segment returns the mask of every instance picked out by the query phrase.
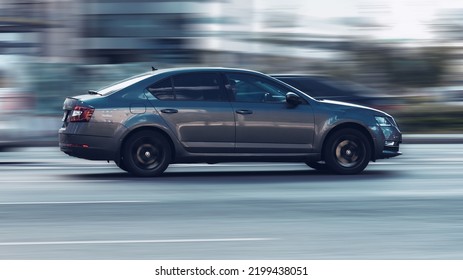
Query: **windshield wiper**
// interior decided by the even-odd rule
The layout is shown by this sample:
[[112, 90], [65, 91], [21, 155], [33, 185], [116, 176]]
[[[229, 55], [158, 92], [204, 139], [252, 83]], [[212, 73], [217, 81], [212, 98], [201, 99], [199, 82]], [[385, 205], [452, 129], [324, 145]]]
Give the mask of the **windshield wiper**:
[[100, 94], [95, 90], [88, 90], [88, 94], [95, 95]]

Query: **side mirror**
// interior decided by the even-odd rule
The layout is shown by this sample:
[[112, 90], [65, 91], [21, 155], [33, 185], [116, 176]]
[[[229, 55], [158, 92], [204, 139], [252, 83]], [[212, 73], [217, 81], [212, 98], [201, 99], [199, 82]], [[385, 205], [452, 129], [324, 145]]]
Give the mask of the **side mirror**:
[[286, 102], [291, 105], [296, 106], [302, 103], [302, 101], [301, 97], [296, 94], [292, 92], [288, 92], [286, 95]]

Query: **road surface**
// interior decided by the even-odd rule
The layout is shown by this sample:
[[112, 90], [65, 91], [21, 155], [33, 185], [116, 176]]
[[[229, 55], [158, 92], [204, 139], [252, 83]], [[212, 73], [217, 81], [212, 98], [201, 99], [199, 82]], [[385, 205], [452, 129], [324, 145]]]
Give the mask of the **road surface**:
[[172, 165], [161, 178], [135, 178], [120, 170], [112, 163], [88, 161], [69, 157], [54, 148], [29, 148], [0, 154], [0, 259], [463, 259], [463, 144], [411, 144], [402, 146], [403, 156], [371, 163], [361, 175], [339, 176], [313, 170], [303, 164], [257, 163], [205, 165]]

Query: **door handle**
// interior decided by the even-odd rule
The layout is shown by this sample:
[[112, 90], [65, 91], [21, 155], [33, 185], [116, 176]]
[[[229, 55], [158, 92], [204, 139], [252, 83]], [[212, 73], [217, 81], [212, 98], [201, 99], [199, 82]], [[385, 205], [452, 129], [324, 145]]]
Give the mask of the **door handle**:
[[240, 110], [236, 110], [236, 113], [245, 115], [248, 114], [253, 114], [253, 111], [251, 110], [242, 109]]
[[170, 114], [174, 113], [178, 113], [178, 110], [176, 109], [162, 109], [161, 112], [163, 113]]

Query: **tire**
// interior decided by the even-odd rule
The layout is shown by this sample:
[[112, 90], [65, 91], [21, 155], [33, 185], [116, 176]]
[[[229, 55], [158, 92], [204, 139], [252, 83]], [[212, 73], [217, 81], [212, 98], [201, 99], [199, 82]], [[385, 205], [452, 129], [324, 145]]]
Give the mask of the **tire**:
[[307, 166], [308, 166], [316, 170], [320, 171], [324, 171], [328, 170], [328, 168], [325, 162], [317, 161], [319, 162], [315, 162], [309, 161], [311, 162], [305, 162]]
[[124, 161], [122, 159], [118, 162], [115, 162], [116, 165], [121, 169], [127, 172], [128, 171], [126, 166], [125, 165]]
[[346, 128], [335, 132], [327, 138], [324, 153], [324, 159], [329, 169], [336, 173], [346, 175], [358, 174], [364, 170], [368, 164], [371, 158], [371, 146], [367, 137], [360, 131], [355, 129]]
[[130, 136], [125, 143], [122, 153], [123, 155], [123, 163], [121, 164], [128, 172], [137, 176], [149, 177], [158, 176], [162, 174], [171, 162], [171, 149], [167, 139], [160, 133], [152, 131], [141, 131]]

